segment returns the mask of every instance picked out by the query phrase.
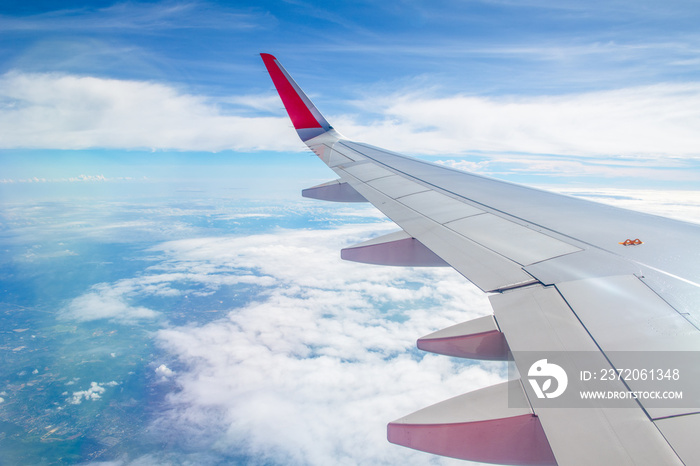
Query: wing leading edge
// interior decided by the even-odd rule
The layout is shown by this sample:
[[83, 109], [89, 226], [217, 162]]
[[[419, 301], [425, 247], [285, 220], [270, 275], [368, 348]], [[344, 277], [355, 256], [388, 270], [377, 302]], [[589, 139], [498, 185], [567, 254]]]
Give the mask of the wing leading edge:
[[[700, 253], [698, 225], [632, 212], [462, 172], [348, 140], [335, 131], [272, 54], [260, 54], [298, 134], [308, 147], [338, 175], [339, 179], [305, 190], [304, 196], [335, 201], [370, 202], [402, 229], [398, 232], [343, 250], [343, 259], [386, 265], [419, 266], [451, 266], [489, 295], [495, 315], [456, 325], [420, 339], [417, 346], [427, 351], [475, 359], [513, 359], [519, 374], [528, 374], [531, 352], [559, 354], [571, 368], [585, 367], [575, 356], [585, 351], [602, 369], [615, 371], [630, 363], [626, 355], [631, 353], [636, 364], [650, 363], [649, 350], [656, 351], [654, 363], [678, 368], [687, 377], [700, 377], [700, 370], [692, 359], [678, 361], [677, 352], [699, 352]], [[390, 442], [433, 453], [462, 459], [507, 464], [700, 464], [700, 451], [691, 433], [700, 429], [700, 405], [665, 408], [632, 398], [615, 407], [592, 403], [583, 409], [538, 404], [536, 387], [518, 378], [500, 386], [488, 387], [424, 409], [388, 424]], [[623, 393], [644, 389], [642, 382], [618, 380], [614, 386]], [[583, 382], [569, 377], [569, 392], [585, 388]], [[626, 236], [640, 237], [643, 244], [625, 245]], [[513, 397], [526, 401], [514, 404]]]

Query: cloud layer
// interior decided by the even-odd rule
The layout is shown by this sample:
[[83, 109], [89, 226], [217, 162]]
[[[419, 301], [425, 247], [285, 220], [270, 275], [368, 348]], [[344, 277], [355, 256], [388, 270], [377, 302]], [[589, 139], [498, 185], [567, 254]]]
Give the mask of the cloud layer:
[[[545, 153], [586, 156], [616, 156], [642, 158], [700, 158], [700, 83], [667, 84], [557, 96], [474, 97], [462, 95], [434, 96], [432, 91], [399, 90], [390, 95], [370, 96], [354, 103], [363, 113], [330, 117], [336, 127], [350, 137], [396, 150], [427, 154], [459, 154], [467, 151]], [[0, 78], [0, 148], [46, 148], [79, 149], [94, 147], [119, 148], [162, 148], [182, 150], [298, 150], [303, 147], [294, 134], [286, 117], [250, 116], [270, 107], [270, 96], [238, 96], [216, 99], [190, 94], [167, 84], [70, 75], [10, 72]], [[374, 111], [374, 118], [365, 115]]]
[[[179, 458], [207, 451], [224, 461], [235, 457], [258, 458], [267, 464], [424, 464], [428, 456], [386, 443], [386, 423], [427, 405], [502, 380], [504, 368], [499, 363], [477, 364], [416, 352], [415, 339], [437, 329], [491, 312], [485, 296], [451, 269], [422, 269], [378, 267], [340, 261], [338, 249], [396, 228], [386, 222], [320, 230], [289, 230], [243, 237], [209, 237], [166, 242], [149, 250], [153, 264], [137, 277], [99, 284], [69, 303], [63, 316], [80, 321], [106, 319], [130, 325], [157, 317], [164, 327], [156, 333], [156, 342], [164, 350], [163, 359], [152, 362], [157, 383], [174, 388], [168, 395], [165, 408], [154, 421], [151, 431], [181, 440], [191, 451], [177, 452]], [[203, 323], [175, 326], [164, 323], [169, 311], [160, 307], [157, 314], [139, 304], [144, 298], [177, 296], [184, 300], [198, 292], [202, 298], [189, 307], [196, 313], [221, 304], [205, 295], [242, 282], [250, 283], [252, 302], [225, 312], [226, 317]], [[73, 394], [73, 402], [99, 398], [103, 384]]]
[[[501, 363], [482, 364], [416, 352], [415, 339], [440, 328], [492, 312], [484, 295], [451, 269], [422, 269], [379, 267], [340, 261], [337, 250], [396, 228], [387, 221], [316, 230], [296, 229], [242, 236], [197, 237], [160, 243], [146, 251], [148, 266], [135, 276], [98, 284], [67, 304], [64, 316], [79, 321], [109, 320], [150, 329], [160, 350], [149, 363], [155, 387], [168, 393], [148, 429], [154, 441], [178, 445], [134, 462], [164, 463], [171, 459], [210, 464], [258, 460], [262, 464], [425, 464], [432, 457], [391, 445], [385, 441], [386, 423], [427, 405], [499, 381], [504, 375]], [[568, 193], [661, 213], [688, 213], [698, 205], [697, 193], [669, 193], [623, 190], [591, 191], [568, 189]], [[82, 401], [97, 399], [106, 383], [74, 392], [68, 400]], [[185, 324], [167, 323], [172, 314], [181, 315], [180, 303], [186, 302]], [[246, 300], [227, 299], [232, 290], [248, 295]], [[310, 220], [332, 216], [321, 209], [314, 215], [306, 213]], [[449, 464], [452, 460], [434, 459], [433, 464]], [[348, 215], [349, 210], [339, 210], [338, 216]]]
[[700, 84], [668, 84], [555, 96], [531, 96], [479, 97], [460, 95], [444, 97], [432, 97], [423, 93], [404, 94], [398, 93], [378, 99], [374, 97], [357, 103], [361, 108], [378, 112], [383, 116], [374, 126], [360, 125], [351, 120], [336, 123], [336, 127], [361, 135], [363, 139], [375, 141], [399, 150], [430, 154], [441, 153], [459, 153], [468, 150], [563, 154], [572, 155], [609, 155], [643, 157], [673, 156], [678, 157], [699, 157], [700, 136], [696, 130], [700, 122]]
[[[278, 117], [245, 117], [226, 114], [213, 102], [204, 97], [187, 94], [173, 87], [164, 84], [59, 74], [39, 74], [12, 72], [0, 77], [0, 148], [20, 148], [82, 149], [95, 147], [108, 148], [160, 148], [217, 151], [226, 149], [243, 150], [267, 149], [274, 150], [286, 150], [299, 147], [285, 119]], [[269, 137], [270, 132], [277, 135], [273, 138]]]
[[250, 268], [275, 281], [262, 298], [210, 324], [166, 329], [158, 332], [158, 341], [184, 368], [173, 375], [180, 389], [168, 396], [170, 408], [156, 424], [164, 429], [176, 427], [181, 435], [223, 455], [244, 453], [277, 464], [423, 464], [428, 457], [390, 445], [385, 440], [386, 423], [423, 406], [500, 380], [498, 365], [481, 366], [432, 355], [421, 356], [413, 350], [416, 338], [437, 328], [489, 312], [485, 297], [452, 270], [421, 270], [365, 266], [339, 261], [337, 251], [347, 240], [354, 241], [377, 231], [376, 224], [321, 231], [287, 231], [277, 235], [174, 241], [159, 248], [168, 256], [162, 267], [217, 270], [224, 265]]

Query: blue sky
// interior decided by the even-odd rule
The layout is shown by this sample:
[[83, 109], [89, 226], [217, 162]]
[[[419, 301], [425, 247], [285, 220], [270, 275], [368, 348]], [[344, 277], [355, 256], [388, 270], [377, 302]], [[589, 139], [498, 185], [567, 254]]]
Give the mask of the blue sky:
[[691, 189], [697, 185], [700, 153], [700, 56], [700, 7], [694, 2], [546, 2], [542, 1], [334, 2], [164, 2], [11, 2], [0, 7], [0, 161], [4, 180], [58, 180], [82, 175], [137, 179], [185, 178], [195, 165], [205, 177], [211, 167], [222, 166], [210, 176], [227, 179], [259, 162], [261, 167], [279, 163], [283, 172], [301, 161], [312, 179], [324, 177], [324, 170], [307, 157], [265, 157], [262, 152], [286, 153], [303, 151], [288, 123], [258, 55], [262, 50], [276, 55], [336, 127], [349, 137], [485, 173], [531, 183], [645, 186]]
[[163, 81], [179, 84], [209, 95], [247, 94], [268, 89], [266, 83], [257, 81], [260, 68], [256, 53], [263, 50], [279, 55], [316, 92], [327, 93], [338, 84], [346, 91], [370, 84], [394, 83], [424, 75], [435, 78], [435, 84], [453, 92], [532, 93], [601, 89], [662, 82], [683, 82], [697, 79], [698, 9], [696, 2], [585, 2], [504, 1], [372, 2], [237, 2], [35, 2], [2, 6], [4, 35], [3, 70], [19, 68], [28, 71], [59, 71], [94, 76]]

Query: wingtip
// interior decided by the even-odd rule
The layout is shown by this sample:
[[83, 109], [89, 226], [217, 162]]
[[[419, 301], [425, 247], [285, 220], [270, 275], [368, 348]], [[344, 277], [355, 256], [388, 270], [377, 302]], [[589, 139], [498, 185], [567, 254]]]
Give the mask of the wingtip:
[[298, 134], [303, 141], [307, 140], [329, 131], [331, 127], [325, 119], [273, 55], [265, 53], [260, 53], [262, 59], [266, 67], [276, 89]]

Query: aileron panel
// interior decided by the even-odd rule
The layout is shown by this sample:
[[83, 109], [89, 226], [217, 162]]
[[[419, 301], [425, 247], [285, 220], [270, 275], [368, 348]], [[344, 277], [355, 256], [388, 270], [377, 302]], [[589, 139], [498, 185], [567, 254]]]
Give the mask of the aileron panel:
[[363, 182], [367, 182], [376, 179], [393, 175], [391, 171], [385, 169], [372, 162], [360, 163], [339, 167], [350, 175]]
[[398, 175], [379, 178], [368, 182], [369, 185], [381, 192], [394, 199], [420, 192], [428, 191], [428, 188]]
[[420, 212], [440, 224], [466, 217], [483, 213], [484, 211], [451, 197], [445, 195], [433, 190], [404, 196], [398, 201], [410, 208]]
[[505, 256], [522, 265], [526, 265], [581, 250], [577, 247], [491, 214], [481, 214], [446, 223], [448, 228], [474, 241]]

